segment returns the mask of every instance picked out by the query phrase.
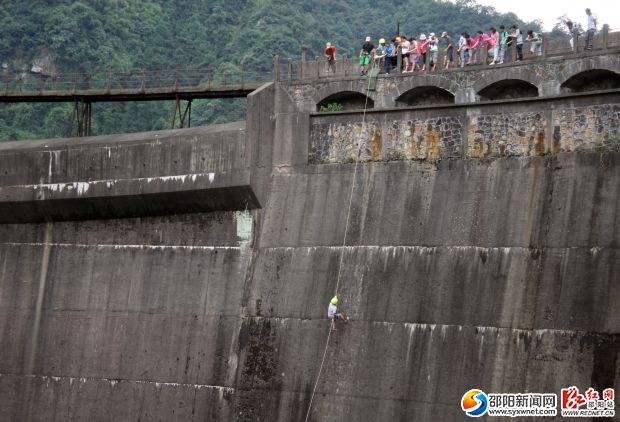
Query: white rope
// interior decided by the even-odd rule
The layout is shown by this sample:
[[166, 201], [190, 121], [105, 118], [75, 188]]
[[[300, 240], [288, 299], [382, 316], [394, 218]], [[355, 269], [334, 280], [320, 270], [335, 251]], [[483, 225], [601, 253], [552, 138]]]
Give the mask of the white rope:
[[[365, 118], [367, 108], [371, 77], [368, 75], [368, 83], [366, 91], [366, 96], [363, 114], [362, 124], [360, 136], [358, 137], [358, 141], [357, 158], [356, 156], [354, 171], [349, 198], [343, 243], [343, 248], [341, 248], [337, 279], [335, 291], [335, 296], [337, 296], [341, 275], [341, 270], [348, 232], [350, 213], [356, 179], [357, 169], [361, 154], [362, 144], [360, 141], [364, 130]], [[315, 384], [312, 393], [305, 420], [307, 422], [312, 408], [312, 404], [324, 364], [332, 331], [332, 323], [330, 323], [330, 327], [324, 350], [323, 356]], [[370, 71], [374, 66], [374, 60], [372, 65], [369, 70]]]

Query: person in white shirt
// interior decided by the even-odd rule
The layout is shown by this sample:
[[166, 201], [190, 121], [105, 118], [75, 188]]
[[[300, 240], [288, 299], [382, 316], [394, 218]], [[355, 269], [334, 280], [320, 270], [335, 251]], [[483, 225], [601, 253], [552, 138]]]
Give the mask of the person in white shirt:
[[521, 31], [516, 25], [512, 25], [510, 28], [510, 32], [509, 34], [512, 39], [516, 42], [516, 49], [517, 61], [519, 61], [523, 60], [523, 37]]
[[338, 299], [335, 295], [331, 300], [328, 309], [328, 317], [331, 321], [333, 331], [336, 330], [336, 320], [343, 320], [344, 322], [348, 322], [348, 320], [343, 313], [338, 311], [337, 305], [338, 303]]
[[587, 22], [586, 45], [586, 49], [590, 51], [593, 47], [593, 39], [595, 31], [596, 31], [597, 23], [596, 19], [588, 7], [585, 11], [587, 18]]
[[430, 61], [431, 71], [435, 72], [438, 59], [438, 45], [439, 41], [435, 34], [436, 33], [431, 32], [429, 38]]

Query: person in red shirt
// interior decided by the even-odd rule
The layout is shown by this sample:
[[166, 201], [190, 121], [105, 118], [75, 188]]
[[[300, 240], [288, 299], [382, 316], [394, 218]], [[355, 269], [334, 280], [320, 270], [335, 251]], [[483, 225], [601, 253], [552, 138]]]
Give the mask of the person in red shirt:
[[327, 72], [328, 74], [331, 69], [333, 75], [337, 74], [336, 73], [336, 46], [335, 46], [328, 42], [324, 51], [324, 57], [326, 58], [327, 64]]
[[425, 34], [421, 34], [419, 38], [418, 49], [420, 55], [421, 61], [421, 70], [422, 72], [426, 70], [426, 63], [427, 49], [429, 42]]
[[469, 59], [466, 64], [469, 65], [473, 64], [477, 64], [477, 54], [479, 46], [479, 44], [477, 38], [467, 36], [466, 39], [468, 44], [469, 50]]

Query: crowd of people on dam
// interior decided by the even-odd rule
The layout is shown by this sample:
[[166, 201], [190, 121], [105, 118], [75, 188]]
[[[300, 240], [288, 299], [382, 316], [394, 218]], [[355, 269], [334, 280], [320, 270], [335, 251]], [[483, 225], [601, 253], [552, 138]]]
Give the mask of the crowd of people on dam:
[[[523, 50], [524, 42], [529, 42], [530, 52], [534, 57], [542, 55], [542, 34], [530, 28], [524, 33], [515, 23], [507, 28], [503, 25], [490, 27], [487, 32], [479, 30], [472, 34], [465, 32], [454, 34], [444, 31], [439, 35], [431, 31], [428, 35], [422, 33], [418, 36], [399, 35], [391, 38], [380, 38], [376, 47], [371, 37], [367, 36], [359, 52], [360, 75], [367, 75], [371, 66], [389, 74], [400, 66], [401, 73], [408, 73], [429, 71], [434, 72], [440, 67], [445, 69], [484, 64], [502, 64], [510, 60], [509, 48], [515, 46], [515, 61], [524, 60]], [[324, 51], [327, 74], [336, 74], [337, 50], [336, 46], [328, 42]], [[585, 10], [587, 18], [586, 49], [592, 49], [593, 39], [597, 26], [596, 19], [589, 8]], [[568, 30], [571, 35], [577, 27], [570, 21], [565, 21]], [[442, 63], [438, 63], [441, 51]], [[571, 36], [571, 49], [574, 41]]]

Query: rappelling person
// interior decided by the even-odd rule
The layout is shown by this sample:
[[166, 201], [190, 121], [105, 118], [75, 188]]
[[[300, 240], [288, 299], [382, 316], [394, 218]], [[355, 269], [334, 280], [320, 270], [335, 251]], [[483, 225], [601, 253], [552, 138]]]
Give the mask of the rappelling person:
[[336, 321], [341, 320], [346, 323], [348, 320], [343, 313], [339, 312], [337, 307], [338, 301], [337, 295], [331, 299], [328, 309], [328, 317], [331, 321], [333, 331], [336, 330]]

